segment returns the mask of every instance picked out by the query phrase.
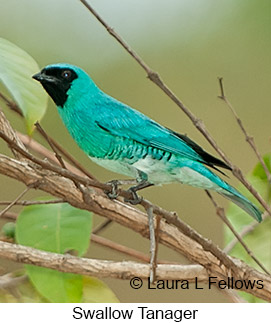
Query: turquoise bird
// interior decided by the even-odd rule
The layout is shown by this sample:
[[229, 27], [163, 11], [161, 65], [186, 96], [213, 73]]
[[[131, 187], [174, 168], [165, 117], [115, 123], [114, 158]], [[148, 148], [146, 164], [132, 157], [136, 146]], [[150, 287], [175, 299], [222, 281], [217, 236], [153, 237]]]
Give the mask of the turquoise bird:
[[151, 185], [177, 182], [208, 190], [213, 190], [235, 203], [258, 221], [262, 220], [261, 213], [254, 204], [213, 172], [210, 168], [217, 170], [216, 166], [231, 170], [227, 164], [206, 152], [198, 145], [186, 136], [164, 127], [141, 113], [122, 103], [100, 90], [87, 73], [78, 67], [68, 64], [61, 63], [47, 66], [32, 77], [39, 81], [53, 100], [64, 123], [71, 135], [83, 151], [96, 163], [114, 172], [126, 175], [137, 180], [137, 185], [130, 188], [136, 200], [136, 191]]

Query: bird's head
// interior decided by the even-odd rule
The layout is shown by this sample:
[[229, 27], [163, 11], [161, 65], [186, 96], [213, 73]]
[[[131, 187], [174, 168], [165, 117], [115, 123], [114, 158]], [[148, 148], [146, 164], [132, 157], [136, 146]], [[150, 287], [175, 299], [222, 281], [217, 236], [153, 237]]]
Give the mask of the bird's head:
[[79, 67], [68, 64], [62, 63], [45, 66], [39, 73], [32, 76], [35, 80], [39, 81], [58, 107], [63, 107], [71, 93], [71, 91], [79, 97], [86, 91], [96, 87], [94, 83], [88, 75]]

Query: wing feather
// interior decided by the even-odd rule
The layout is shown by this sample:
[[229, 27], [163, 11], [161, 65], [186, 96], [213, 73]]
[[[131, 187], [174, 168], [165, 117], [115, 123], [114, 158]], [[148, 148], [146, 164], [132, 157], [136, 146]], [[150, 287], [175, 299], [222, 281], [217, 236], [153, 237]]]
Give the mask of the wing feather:
[[99, 109], [99, 116], [96, 122], [99, 127], [115, 136], [127, 138], [131, 139], [145, 145], [151, 146], [180, 156], [204, 163], [205, 164], [214, 168], [214, 165], [228, 169], [230, 169], [230, 167], [222, 161], [204, 151], [202, 148], [186, 136], [177, 133], [160, 125], [148, 117], [118, 101], [109, 97], [111, 100], [105, 100], [106, 104], [111, 106], [109, 110], [107, 105], [106, 109]]

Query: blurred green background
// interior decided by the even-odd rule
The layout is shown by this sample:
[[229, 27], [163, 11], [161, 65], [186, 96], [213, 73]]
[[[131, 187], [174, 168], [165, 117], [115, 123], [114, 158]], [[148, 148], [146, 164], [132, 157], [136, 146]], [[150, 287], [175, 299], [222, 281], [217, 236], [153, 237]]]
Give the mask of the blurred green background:
[[[106, 21], [112, 26], [163, 79], [177, 95], [205, 124], [220, 146], [245, 173], [249, 172], [257, 161], [227, 107], [217, 98], [219, 91], [217, 76], [223, 76], [227, 95], [249, 131], [254, 137], [261, 153], [270, 152], [270, 119], [271, 44], [270, 40], [271, 20], [271, 0], [168, 0], [125, 0], [94, 0], [90, 2]], [[57, 62], [68, 62], [84, 68], [104, 91], [146, 114], [160, 123], [181, 133], [186, 133], [208, 151], [214, 153], [212, 148], [181, 111], [154, 85], [147, 79], [143, 70], [105, 30], [83, 6], [78, 0], [19, 0], [0, 1], [0, 36], [16, 44], [33, 56], [41, 66]], [[143, 194], [147, 199], [169, 210], [177, 211], [180, 217], [203, 235], [223, 247], [223, 227], [204, 191], [178, 185], [146, 189]], [[224, 294], [213, 289], [178, 291], [132, 290], [128, 281], [104, 279], [122, 302], [229, 302]], [[52, 101], [42, 122], [43, 127], [101, 181], [106, 181], [120, 177], [93, 164], [77, 147], [62, 124]], [[115, 224], [101, 234], [112, 240], [148, 253], [149, 241], [129, 230]], [[21, 191], [23, 186], [0, 175], [0, 200], [13, 200]], [[90, 257], [116, 260], [129, 259], [123, 255], [92, 244], [88, 253]], [[186, 263], [186, 259], [162, 246], [159, 249], [159, 258]], [[5, 108], [6, 114], [14, 127], [19, 130], [25, 132], [23, 121]], [[21, 266], [0, 259], [0, 271], [4, 272]], [[42, 196], [43, 192], [30, 192], [26, 197]], [[226, 207], [228, 202], [216, 196], [220, 204]], [[237, 186], [237, 182], [231, 174], [230, 184]], [[4, 144], [0, 142], [1, 152], [8, 152]], [[96, 217], [95, 224], [100, 223], [103, 219]], [[36, 140], [42, 141], [36, 134]]]

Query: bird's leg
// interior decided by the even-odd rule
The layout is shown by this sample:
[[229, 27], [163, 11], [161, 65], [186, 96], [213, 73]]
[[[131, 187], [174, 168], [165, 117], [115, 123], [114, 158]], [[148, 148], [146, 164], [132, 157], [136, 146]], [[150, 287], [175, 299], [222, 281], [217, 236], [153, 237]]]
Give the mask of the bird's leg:
[[105, 192], [110, 199], [116, 199], [118, 196], [118, 187], [122, 185], [133, 185], [137, 183], [137, 180], [133, 179], [129, 179], [125, 180], [126, 179], [122, 180], [112, 180], [106, 183], [107, 184], [112, 186], [110, 187], [112, 187], [110, 192]]
[[142, 201], [142, 197], [139, 197], [136, 192], [139, 190], [146, 188], [150, 186], [155, 185], [148, 181], [148, 176], [144, 172], [138, 171], [137, 183], [139, 183], [135, 186], [133, 186], [128, 189], [128, 191], [132, 193], [133, 197], [133, 199], [124, 199], [125, 202], [128, 202], [134, 205], [138, 204]]
[[125, 202], [128, 202], [134, 205], [138, 204], [142, 201], [142, 197], [139, 197], [137, 193], [137, 191], [148, 187], [154, 185], [154, 184], [147, 182], [149, 181], [143, 180], [138, 185], [130, 187], [128, 190], [128, 191], [132, 193], [133, 199], [124, 199]]

